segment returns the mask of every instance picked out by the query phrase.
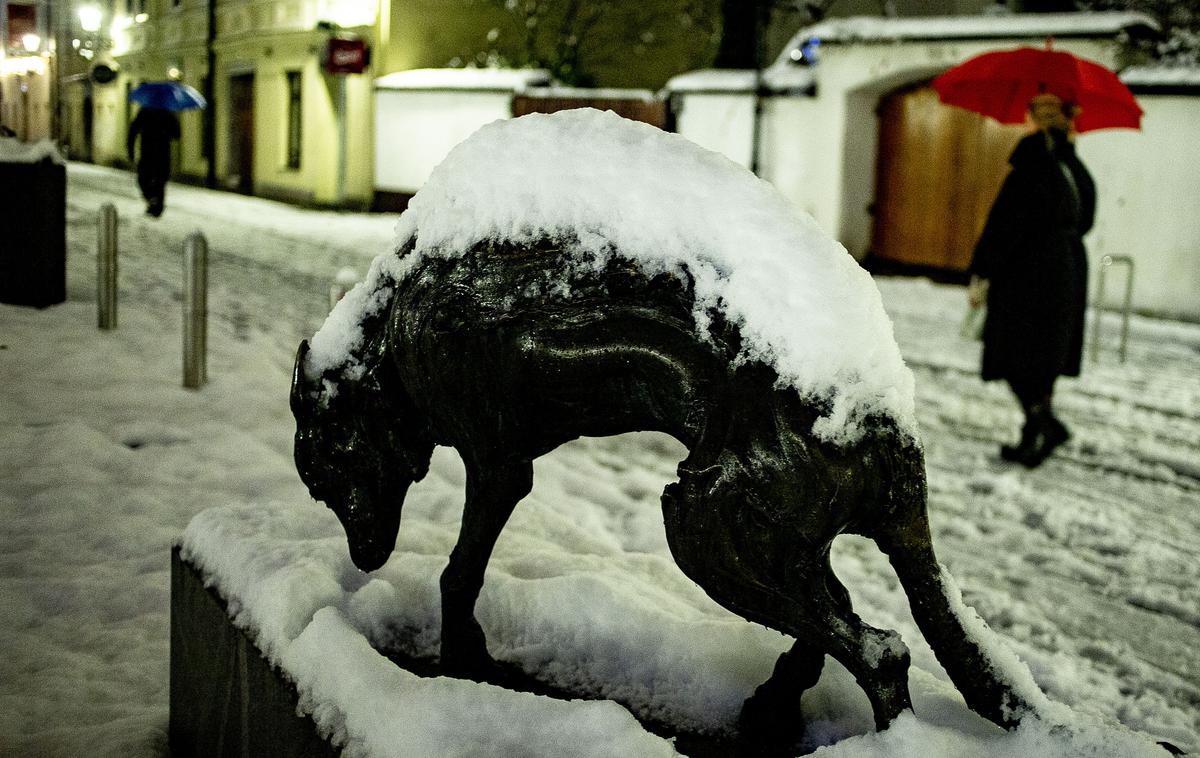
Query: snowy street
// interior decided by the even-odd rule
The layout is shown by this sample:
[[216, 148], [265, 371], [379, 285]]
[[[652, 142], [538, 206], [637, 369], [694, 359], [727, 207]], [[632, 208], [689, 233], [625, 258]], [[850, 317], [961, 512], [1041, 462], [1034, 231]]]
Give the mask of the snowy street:
[[[170, 548], [197, 513], [216, 506], [279, 502], [326, 519], [293, 471], [288, 388], [296, 345], [319, 328], [328, 310], [329, 287], [343, 267], [364, 275], [371, 260], [391, 247], [397, 216], [311, 211], [254, 198], [171, 184], [162, 219], [147, 218], [131, 173], [71, 163], [68, 190], [68, 302], [44, 311], [0, 305], [0, 550], [0, 756], [154, 756], [166, 754]], [[998, 446], [1016, 439], [1021, 413], [1005, 387], [978, 379], [979, 344], [958, 334], [966, 305], [963, 289], [906, 278], [877, 281], [905, 360], [916, 375], [917, 414], [926, 451], [935, 549], [973, 607], [1027, 664], [1045, 693], [1091, 723], [1137, 731], [1148, 748], [1163, 739], [1195, 756], [1200, 748], [1200, 325], [1138, 317], [1132, 320], [1127, 363], [1117, 362], [1118, 318], [1106, 314], [1099, 363], [1087, 357], [1082, 378], [1059, 381], [1055, 407], [1074, 437], [1034, 472], [998, 460]], [[641, 434], [572, 443], [538, 461], [537, 485], [498, 549], [497, 576], [512, 583], [524, 538], [562, 546], [552, 559], [565, 575], [572, 560], [639, 567], [682, 593], [700, 594], [672, 567], [657, 501], [684, 449], [665, 435]], [[820, 725], [810, 744], [826, 756], [888, 755], [939, 734], [924, 756], [952, 755], [967, 748], [1016, 757], [1050, 744], [998, 737], [945, 697], [945, 676], [920, 637], [894, 574], [872, 542], [847, 536], [834, 542], [835, 567], [867, 623], [899, 630], [913, 652], [914, 697], [920, 728], [872, 737], [865, 696], [846, 706], [845, 670], [830, 664], [805, 713]], [[197, 229], [209, 239], [209, 384], [197, 393], [180, 388], [182, 242]], [[461, 465], [451, 451], [439, 450], [427, 487], [406, 508], [401, 545], [442, 563], [460, 513]], [[119, 329], [108, 334], [95, 329], [97, 212], [104, 202], [115, 203], [120, 219]], [[685, 716], [709, 713], [682, 696], [662, 708]], [[693, 602], [698, 617], [724, 622], [730, 614]], [[694, 633], [699, 646], [719, 644], [703, 629]], [[729, 705], [718, 705], [710, 712], [727, 719]], [[510, 658], [526, 654], [514, 641]], [[262, 523], [279, 523], [277, 508]]]

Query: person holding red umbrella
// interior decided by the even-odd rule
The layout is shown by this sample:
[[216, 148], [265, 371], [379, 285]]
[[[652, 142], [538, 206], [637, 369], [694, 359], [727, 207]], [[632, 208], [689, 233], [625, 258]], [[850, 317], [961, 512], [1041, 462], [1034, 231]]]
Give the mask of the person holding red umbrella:
[[1033, 97], [1028, 106], [1029, 117], [1038, 130], [1020, 141], [1010, 159], [1012, 168], [994, 203], [968, 269], [973, 278], [968, 294], [975, 307], [986, 299], [988, 311], [983, 333], [982, 379], [1005, 379], [1024, 410], [1025, 420], [1018, 445], [1002, 445], [1001, 457], [1032, 468], [1039, 465], [1070, 436], [1066, 426], [1053, 414], [1052, 399], [1056, 377], [1080, 374], [1087, 289], [1087, 260], [1082, 238], [1092, 227], [1096, 200], [1094, 180], [1075, 152], [1072, 129], [1078, 106], [1047, 91]]
[[943, 73], [931, 83], [942, 101], [1006, 123], [1031, 122], [1037, 130], [1019, 142], [1010, 159], [1012, 167], [992, 207], [969, 268], [973, 281], [968, 291], [972, 306], [987, 304], [981, 373], [983, 380], [1007, 380], [1026, 416], [1019, 443], [1000, 447], [1002, 458], [1036, 468], [1070, 435], [1053, 411], [1052, 400], [1056, 378], [1080, 374], [1087, 289], [1087, 260], [1082, 238], [1093, 225], [1096, 201], [1095, 182], [1074, 151], [1074, 134], [1109, 128], [1139, 128], [1143, 110], [1114, 72], [1095, 62], [1053, 48], [1052, 38], [1041, 48], [1026, 47], [982, 53]]

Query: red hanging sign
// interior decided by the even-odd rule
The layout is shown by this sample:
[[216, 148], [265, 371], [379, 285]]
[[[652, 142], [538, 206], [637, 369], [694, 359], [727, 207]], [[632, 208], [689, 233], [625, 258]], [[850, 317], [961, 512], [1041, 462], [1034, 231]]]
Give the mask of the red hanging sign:
[[360, 37], [334, 37], [329, 39], [325, 52], [323, 66], [326, 71], [332, 74], [360, 74], [365, 70], [368, 60], [366, 42]]

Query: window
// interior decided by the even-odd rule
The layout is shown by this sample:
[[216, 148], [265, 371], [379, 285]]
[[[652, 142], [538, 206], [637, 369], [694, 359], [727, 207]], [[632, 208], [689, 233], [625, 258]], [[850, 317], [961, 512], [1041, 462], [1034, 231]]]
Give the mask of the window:
[[287, 144], [286, 167], [290, 169], [299, 169], [301, 164], [302, 126], [302, 74], [299, 70], [286, 72], [288, 97], [287, 124]]
[[9, 48], [23, 49], [23, 39], [26, 35], [38, 33], [39, 27], [36, 6], [10, 3], [6, 7], [8, 37], [6, 43]]

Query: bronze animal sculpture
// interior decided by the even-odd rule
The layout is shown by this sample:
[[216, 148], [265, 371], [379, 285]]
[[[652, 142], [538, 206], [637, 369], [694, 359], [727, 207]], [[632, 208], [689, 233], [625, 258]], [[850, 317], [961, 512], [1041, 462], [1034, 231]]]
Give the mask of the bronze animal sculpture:
[[[868, 695], [880, 730], [911, 704], [907, 688], [909, 653], [895, 632], [868, 627], [854, 612], [848, 594], [831, 569], [828, 551], [838, 533], [855, 533], [875, 540], [894, 566], [920, 628], [971, 708], [1000, 725], [1013, 726], [1030, 704], [991, 665], [988, 654], [953, 608], [930, 540], [922, 449], [886, 416], [870, 417], [860, 440], [841, 447], [821, 441], [811, 431], [824, 406], [778, 384], [776, 371], [761, 361], [738, 361], [744, 337], [715, 311], [707, 340], [698, 337], [693, 319], [694, 281], [684, 272], [649, 274], [619, 253], [593, 266], [565, 267], [563, 243], [547, 240], [530, 246], [484, 242], [456, 257], [421, 257], [403, 278], [383, 284], [379, 308], [363, 322], [353, 377], [308, 366], [308, 341], [299, 346], [290, 401], [297, 423], [295, 454], [298, 470], [314, 498], [328, 503], [345, 527], [352, 559], [366, 572], [381, 567], [393, 550], [406, 488], [426, 474], [434, 445], [454, 446], [467, 468], [466, 503], [460, 535], [442, 577], [441, 665], [447, 673], [474, 677], [491, 665], [482, 630], [472, 614], [492, 548], [514, 507], [532, 488], [532, 461], [571, 439], [641, 430], [666, 431], [690, 450], [661, 499], [671, 553], [682, 570], [720, 604], [736, 613], [796, 638], [768, 681], [744, 705], [739, 729], [783, 745], [793, 738], [800, 694], [817, 682], [826, 653], [845, 665]], [[324, 390], [335, 377], [337, 392]], [[411, 255], [412, 241], [398, 255]]]

